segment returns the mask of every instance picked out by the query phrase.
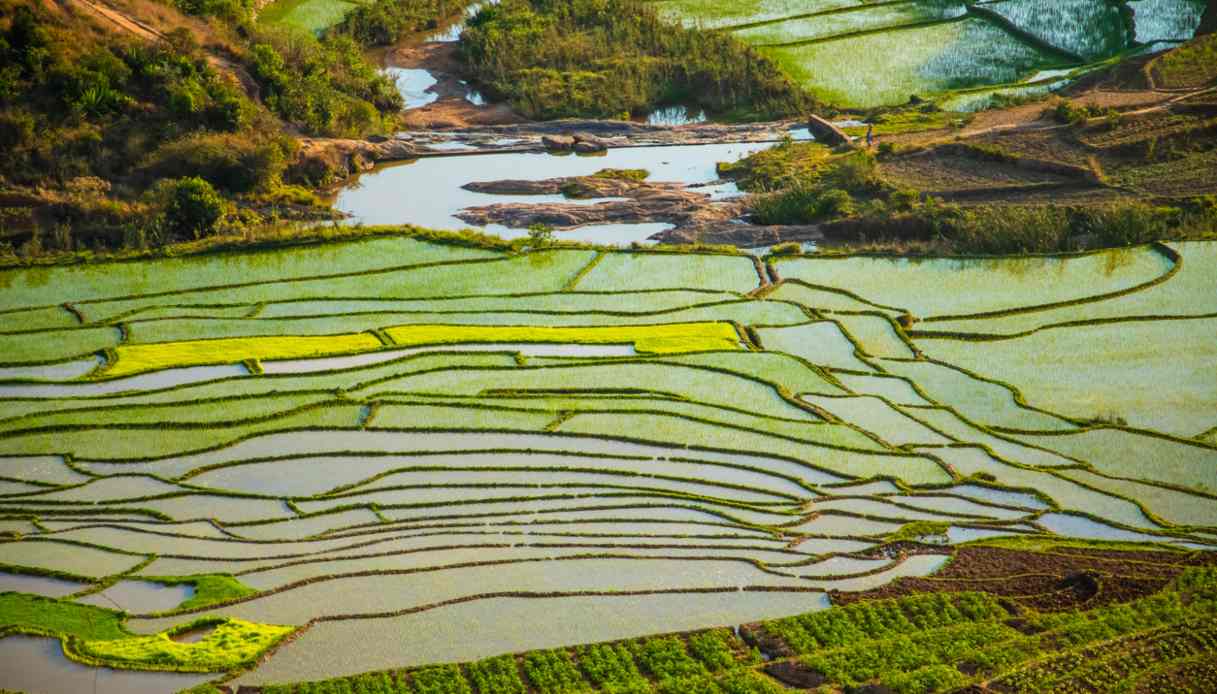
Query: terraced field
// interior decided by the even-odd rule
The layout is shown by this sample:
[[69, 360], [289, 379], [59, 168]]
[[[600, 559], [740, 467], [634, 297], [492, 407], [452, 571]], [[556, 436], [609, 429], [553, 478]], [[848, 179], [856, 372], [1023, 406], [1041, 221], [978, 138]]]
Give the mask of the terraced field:
[[739, 0], [712, 2], [706, 0], [654, 0], [662, 14], [674, 21], [728, 32], [761, 49], [821, 98], [839, 106], [862, 108], [906, 103], [910, 97], [958, 92], [945, 103], [954, 109], [986, 102], [994, 92], [1018, 95], [1055, 86], [1068, 76], [1115, 57], [1161, 48], [1193, 37], [1206, 5], [1203, 0], [1135, 0], [1117, 3], [1106, 0]]
[[[877, 680], [900, 691], [936, 691], [996, 680], [1004, 692], [1115, 680], [1153, 692], [1156, 682], [1211, 682], [1217, 510], [1217, 317], [1214, 243], [1194, 242], [1056, 257], [916, 260], [862, 256], [785, 258], [564, 247], [508, 250], [432, 242], [401, 234], [335, 244], [152, 260], [0, 270], [0, 530], [3, 534], [0, 659], [27, 658], [44, 685], [70, 673], [57, 649], [30, 655], [29, 635], [58, 637], [68, 658], [97, 667], [207, 674], [159, 676], [116, 691], [167, 691], [219, 676], [269, 692], [770, 692], [785, 684], [842, 688]], [[1113, 541], [1140, 551], [1111, 560], [1092, 541]], [[739, 635], [719, 627], [751, 622]]]

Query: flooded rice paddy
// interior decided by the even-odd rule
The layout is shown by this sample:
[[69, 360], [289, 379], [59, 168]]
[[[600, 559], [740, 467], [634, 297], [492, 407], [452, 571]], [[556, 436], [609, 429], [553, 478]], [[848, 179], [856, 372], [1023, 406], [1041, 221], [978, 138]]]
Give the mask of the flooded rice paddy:
[[[1007, 262], [909, 261], [859, 257], [782, 260], [779, 286], [754, 295], [766, 280], [750, 257], [604, 249], [507, 252], [447, 247], [406, 239], [379, 239], [224, 260], [250, 272], [232, 277], [203, 260], [155, 260], [102, 274], [70, 267], [4, 271], [4, 311], [37, 317], [23, 365], [10, 364], [0, 387], [0, 506], [6, 514], [3, 589], [64, 599], [86, 591], [74, 605], [127, 611], [126, 628], [147, 635], [204, 616], [310, 628], [239, 680], [250, 685], [449, 660], [453, 635], [460, 633], [463, 658], [785, 616], [824, 607], [828, 590], [858, 591], [941, 570], [948, 546], [1019, 539], [1126, 542], [1189, 549], [1217, 547], [1212, 468], [1217, 448], [1196, 437], [1217, 424], [1176, 382], [1205, 383], [1202, 361], [1171, 357], [1172, 382], [1147, 353], [1125, 382], [1119, 423], [1063, 396], [1104, 390], [1082, 387], [1130, 333], [1165, 356], [1179, 325], [1203, 323], [1209, 244], [1180, 244], [1186, 271], [1159, 247]], [[371, 329], [382, 343], [350, 355], [276, 359], [273, 351], [205, 367], [166, 366], [135, 377], [105, 379], [126, 353], [71, 352], [62, 340], [40, 361], [33, 335], [58, 336], [98, 324], [169, 353], [202, 336], [277, 338]], [[623, 150], [605, 160], [551, 158], [572, 173], [644, 164], [668, 179], [713, 181], [712, 161], [752, 146]], [[407, 327], [450, 324], [565, 329], [566, 342], [393, 342]], [[51, 691], [70, 691], [81, 671], [40, 640], [0, 640], [3, 656], [48, 664]], [[680, 337], [643, 349], [649, 325], [724, 324], [736, 337], [708, 348]], [[498, 168], [476, 174], [491, 179], [539, 154], [426, 159], [378, 174], [485, 159]], [[941, 322], [984, 335], [981, 360], [933, 328]], [[144, 673], [114, 686], [136, 691], [199, 680]], [[908, 532], [936, 550], [904, 557], [882, 546]], [[207, 604], [210, 575], [238, 585], [228, 602]], [[177, 285], [151, 290], [141, 276], [169, 263]], [[1062, 356], [1030, 373], [1020, 343]], [[621, 343], [597, 344], [578, 330], [596, 326], [620, 331]], [[74, 329], [52, 315], [62, 302], [74, 302], [83, 318]], [[420, 202], [418, 214], [450, 218], [454, 202]], [[1065, 383], [1055, 399], [1040, 398], [1036, 382]], [[1097, 315], [1092, 328], [1056, 318]], [[392, 186], [365, 178], [390, 200]], [[367, 646], [369, 633], [395, 646]]]

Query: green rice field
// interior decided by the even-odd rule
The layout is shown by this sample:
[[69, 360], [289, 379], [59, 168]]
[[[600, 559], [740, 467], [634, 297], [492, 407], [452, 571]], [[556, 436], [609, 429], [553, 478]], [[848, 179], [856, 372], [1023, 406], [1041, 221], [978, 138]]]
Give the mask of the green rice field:
[[[900, 0], [892, 3], [869, 0], [729, 0], [721, 3], [702, 0], [654, 0], [662, 15], [672, 21], [729, 33], [760, 49], [821, 99], [838, 106], [860, 108], [904, 104], [913, 95], [924, 98], [943, 95], [946, 108], [968, 110], [984, 105], [993, 94], [1015, 95], [1054, 84], [1046, 77], [1061, 78], [1112, 58], [1189, 39], [1196, 32], [1204, 7], [1204, 0], [1132, 0], [1124, 3], [1105, 0]], [[972, 92], [981, 86], [995, 89]]]
[[[903, 259], [869, 255], [792, 257], [565, 247], [500, 251], [399, 237], [154, 260], [0, 270], [0, 356], [0, 655], [67, 692], [76, 666], [126, 674], [113, 691], [179, 691], [210, 680], [275, 692], [784, 692], [774, 661], [814, 669], [831, 692], [878, 680], [898, 691], [948, 691], [986, 680], [1044, 677], [1042, 658], [1079, 657], [1100, 642], [1140, 653], [1155, 638], [1179, 640], [1178, 667], [1204, 662], [1214, 647], [1211, 569], [1186, 568], [1217, 548], [1215, 244], [1196, 242], [1044, 257]], [[1182, 558], [1152, 597], [1055, 613], [1032, 599], [1012, 623], [1011, 604], [970, 588], [851, 605], [851, 597], [950, 577], [970, 553], [1057, 545], [1083, 551], [1124, 548]], [[898, 610], [909, 622], [873, 622], [852, 640], [864, 610]], [[898, 642], [914, 659], [863, 666]], [[1157, 670], [1132, 668], [1124, 677], [1167, 677]]]

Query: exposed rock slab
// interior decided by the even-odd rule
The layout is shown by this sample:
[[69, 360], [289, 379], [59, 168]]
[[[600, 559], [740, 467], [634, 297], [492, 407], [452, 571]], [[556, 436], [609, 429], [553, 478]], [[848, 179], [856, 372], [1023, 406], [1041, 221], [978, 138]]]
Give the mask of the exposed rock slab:
[[654, 241], [670, 244], [683, 244], [700, 243], [720, 245], [732, 245], [742, 248], [754, 248], [788, 242], [824, 241], [825, 236], [817, 225], [758, 225], [732, 220], [725, 222], [683, 226], [660, 232], [649, 238]]
[[578, 199], [621, 198], [592, 204], [511, 202], [468, 208], [455, 215], [461, 220], [474, 225], [500, 224], [516, 228], [540, 224], [562, 229], [570, 229], [591, 224], [638, 223], [670, 223], [679, 227], [704, 225], [724, 222], [742, 213], [743, 205], [741, 200], [712, 201], [710, 196], [682, 184], [639, 182], [590, 176], [554, 178], [535, 181], [509, 180], [470, 183], [463, 186], [466, 190], [504, 195], [551, 195], [560, 193]]
[[676, 126], [654, 125], [627, 121], [567, 119], [547, 122], [499, 125], [439, 130], [421, 130], [399, 133], [396, 138], [413, 144], [424, 155], [452, 155], [457, 144], [461, 153], [505, 151], [526, 152], [553, 151], [570, 151], [592, 153], [619, 147], [719, 144], [747, 142], [776, 142], [791, 135], [792, 130], [803, 127], [805, 123], [794, 121], [742, 124], [726, 124], [704, 123]]
[[791, 241], [819, 241], [825, 237], [818, 226], [758, 226], [738, 220], [745, 210], [744, 197], [716, 201], [696, 187], [680, 183], [643, 182], [591, 176], [528, 180], [510, 179], [470, 183], [463, 186], [468, 191], [501, 195], [563, 195], [575, 199], [616, 198], [592, 204], [511, 202], [468, 208], [455, 215], [461, 220], [474, 225], [500, 224], [521, 229], [538, 223], [567, 231], [584, 225], [662, 223], [672, 224], [674, 228], [652, 235], [651, 240], [666, 243], [699, 243], [726, 244], [749, 248]]

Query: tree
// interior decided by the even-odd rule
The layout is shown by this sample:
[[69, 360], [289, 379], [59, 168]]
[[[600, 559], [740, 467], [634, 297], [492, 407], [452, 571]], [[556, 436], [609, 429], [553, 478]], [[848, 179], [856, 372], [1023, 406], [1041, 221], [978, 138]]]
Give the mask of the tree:
[[225, 212], [226, 204], [210, 183], [200, 177], [188, 177], [169, 182], [166, 192], [165, 215], [167, 223], [175, 234], [181, 236], [189, 235], [196, 239], [213, 233], [217, 224]]

